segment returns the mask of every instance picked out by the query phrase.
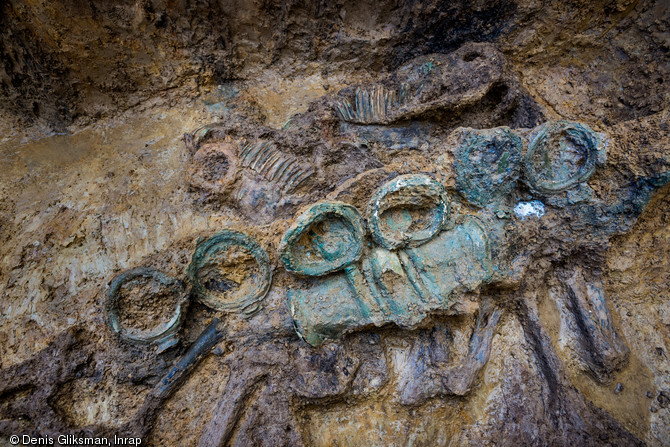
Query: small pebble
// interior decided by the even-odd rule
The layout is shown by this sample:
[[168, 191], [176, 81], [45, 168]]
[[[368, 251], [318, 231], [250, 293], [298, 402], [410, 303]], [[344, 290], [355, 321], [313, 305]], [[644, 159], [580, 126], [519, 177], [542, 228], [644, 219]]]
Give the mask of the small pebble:
[[614, 391], [615, 394], [619, 394], [622, 390], [623, 392], [624, 387], [622, 383], [617, 383], [616, 387]]
[[648, 391], [645, 394], [646, 397], [650, 399], [654, 397], [653, 396], [652, 392]]

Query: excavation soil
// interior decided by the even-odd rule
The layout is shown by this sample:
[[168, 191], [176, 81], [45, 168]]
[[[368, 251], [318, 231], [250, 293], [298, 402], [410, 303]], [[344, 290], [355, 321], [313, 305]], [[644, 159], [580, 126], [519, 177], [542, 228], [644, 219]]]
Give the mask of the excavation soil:
[[[670, 187], [650, 188], [648, 200], [635, 201], [602, 230], [595, 230], [579, 207], [548, 203], [545, 217], [509, 225], [516, 236], [500, 249], [532, 254], [511, 259], [511, 279], [459, 295], [453, 307], [411, 328], [368, 327], [314, 349], [298, 337], [286, 303], [288, 290], [309, 287], [312, 280], [287, 273], [276, 254], [281, 238], [303, 207], [324, 199], [344, 201], [364, 212], [377, 187], [400, 174], [426, 172], [445, 184], [455, 216], [481, 212], [457, 193], [453, 150], [458, 141], [457, 128], [508, 126], [522, 134], [548, 120], [577, 120], [609, 136], [608, 159], [587, 182], [593, 197], [612, 200], [642, 191], [643, 179], [660, 178], [670, 167], [670, 5], [662, 0], [437, 2], [199, 2], [197, 6], [154, 0], [139, 2], [11, 0], [0, 5], [0, 444], [13, 434], [56, 435], [66, 433], [141, 436], [146, 445], [566, 445], [670, 445]], [[125, 270], [146, 265], [183, 280], [198, 242], [227, 227], [253, 236], [271, 257], [274, 281], [260, 311], [252, 317], [214, 312], [190, 297], [178, 345], [165, 352], [119, 339], [105, 324], [104, 308], [109, 281]], [[466, 63], [483, 64], [480, 72], [453, 72], [453, 89], [439, 107], [375, 127], [340, 122], [331, 105], [360, 86], [392, 82], [398, 68], [419, 56], [454, 53]], [[594, 376], [582, 356], [583, 332], [572, 330], [555, 294], [564, 288], [561, 272], [574, 266], [602, 280], [614, 328], [631, 353], [605, 380]], [[484, 297], [503, 311], [490, 340], [489, 358], [465, 393], [446, 389], [429, 377], [410, 390], [408, 378], [440, 374], [465, 361]], [[272, 140], [278, 153], [315, 170], [289, 194], [281, 194], [260, 175], [230, 161], [239, 142]], [[215, 316], [225, 336], [168, 397], [151, 393]], [[124, 289], [123, 324], [148, 331], [171, 314], [175, 297], [136, 288]], [[239, 263], [217, 265], [207, 287], [226, 299], [256, 268], [249, 255], [238, 253]], [[196, 130], [213, 122], [217, 127], [198, 150]], [[520, 199], [532, 198], [521, 181], [515, 187]], [[511, 209], [499, 211], [510, 222], [515, 222]], [[468, 49], [475, 43], [487, 44], [479, 53]]]

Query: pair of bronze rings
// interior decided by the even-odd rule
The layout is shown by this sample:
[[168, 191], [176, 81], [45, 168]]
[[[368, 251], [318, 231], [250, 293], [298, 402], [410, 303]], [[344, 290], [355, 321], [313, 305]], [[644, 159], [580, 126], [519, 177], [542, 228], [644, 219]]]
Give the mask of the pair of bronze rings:
[[[259, 307], [260, 302], [269, 290], [272, 276], [269, 257], [266, 252], [255, 240], [240, 232], [232, 230], [223, 230], [198, 244], [187, 270], [187, 274], [193, 294], [198, 301], [210, 308], [218, 311], [227, 312], [253, 313]], [[105, 306], [106, 320], [109, 327], [123, 339], [130, 342], [141, 344], [156, 343], [161, 351], [173, 346], [178, 340], [177, 334], [183, 322], [184, 311], [190, 295], [184, 282], [176, 278], [168, 276], [154, 268], [140, 267], [125, 272], [117, 276], [111, 281]], [[177, 296], [175, 311], [168, 321], [150, 330], [139, 330], [123, 326], [120, 314], [121, 289], [125, 285], [142, 282], [151, 281], [154, 287], [167, 288], [167, 293]], [[256, 275], [240, 287], [230, 293], [220, 293], [203, 282], [200, 272], [215, 263], [219, 254], [231, 248], [240, 248], [253, 257], [257, 266]]]

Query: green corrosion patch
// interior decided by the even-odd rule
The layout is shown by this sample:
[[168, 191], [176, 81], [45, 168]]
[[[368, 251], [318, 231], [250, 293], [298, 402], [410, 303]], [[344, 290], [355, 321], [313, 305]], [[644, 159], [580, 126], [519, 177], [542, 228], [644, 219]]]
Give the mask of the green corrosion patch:
[[587, 126], [583, 124], [564, 121], [555, 121], [542, 124], [531, 139], [525, 159], [525, 167], [526, 180], [531, 188], [540, 193], [551, 194], [566, 190], [587, 180], [594, 172], [597, 164], [605, 161], [605, 142], [603, 138]]
[[117, 276], [111, 281], [105, 306], [106, 320], [109, 327], [123, 339], [134, 343], [145, 344], [154, 343], [158, 345], [160, 352], [178, 343], [177, 333], [183, 320], [183, 306], [187, 298], [184, 283], [177, 279], [170, 277], [155, 269], [144, 267], [139, 267], [128, 271]]
[[224, 230], [199, 243], [192, 257], [192, 261], [188, 268], [187, 273], [197, 299], [210, 308], [225, 312], [239, 312], [246, 315], [251, 315], [260, 308], [260, 304], [270, 288], [272, 275], [269, 258], [265, 250], [254, 240], [243, 233], [232, 230]]
[[339, 270], [355, 262], [360, 258], [363, 247], [363, 239], [365, 232], [360, 214], [353, 206], [338, 202], [324, 202], [314, 205], [298, 217], [282, 239], [279, 250], [280, 258], [288, 271], [308, 276], [318, 276]]
[[457, 175], [456, 185], [460, 193], [470, 202], [479, 206], [485, 206], [491, 203], [499, 202], [511, 192], [520, 173], [523, 147], [521, 138], [507, 127], [482, 130], [469, 130], [464, 140], [456, 150], [455, 168]]
[[[367, 285], [356, 263], [362, 255], [365, 232], [361, 216], [356, 207], [340, 202], [322, 202], [312, 206], [299, 216], [283, 238], [279, 248], [279, 256], [288, 271], [306, 276], [326, 276], [318, 281], [311, 290], [316, 294], [316, 301], [308, 303], [301, 299], [303, 292], [294, 290], [288, 292], [289, 308], [293, 316], [298, 334], [312, 345], [317, 345], [325, 338], [333, 338], [353, 327], [370, 320], [378, 306]], [[341, 270], [344, 275], [327, 275]]]
[[331, 202], [316, 204], [301, 215], [287, 232], [280, 248], [280, 256], [288, 271], [314, 277], [305, 288], [288, 290], [288, 304], [298, 334], [308, 343], [315, 346], [327, 339], [338, 338], [346, 333], [369, 326], [380, 326], [391, 323], [404, 327], [411, 327], [419, 323], [432, 311], [448, 309], [455, 292], [474, 289], [491, 277], [492, 265], [488, 234], [483, 225], [475, 218], [467, 218], [449, 230], [442, 229], [449, 216], [449, 207], [443, 187], [429, 176], [420, 174], [401, 176], [382, 186], [370, 202], [368, 218], [375, 246], [363, 252], [365, 233], [359, 213], [350, 205]]

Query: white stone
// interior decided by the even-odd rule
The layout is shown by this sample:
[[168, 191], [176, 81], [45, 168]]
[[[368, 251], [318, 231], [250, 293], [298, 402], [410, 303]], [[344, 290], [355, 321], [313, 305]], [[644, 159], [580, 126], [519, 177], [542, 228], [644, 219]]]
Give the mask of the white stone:
[[535, 200], [530, 202], [520, 202], [514, 207], [514, 212], [517, 216], [523, 220], [527, 217], [531, 216], [535, 216], [539, 218], [545, 214], [545, 207], [543, 203], [539, 201]]

